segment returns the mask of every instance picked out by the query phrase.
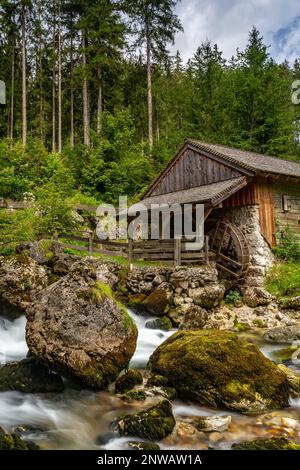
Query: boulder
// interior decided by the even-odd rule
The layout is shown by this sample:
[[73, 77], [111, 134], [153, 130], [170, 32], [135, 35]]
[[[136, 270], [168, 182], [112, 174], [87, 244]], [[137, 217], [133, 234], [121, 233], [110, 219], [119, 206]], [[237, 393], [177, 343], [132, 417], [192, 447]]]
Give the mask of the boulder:
[[146, 393], [142, 390], [133, 389], [128, 391], [121, 397], [126, 401], [145, 401], [147, 397], [146, 398]]
[[22, 254], [27, 256], [33, 259], [37, 263], [41, 265], [47, 265], [51, 264], [53, 258], [59, 254], [63, 252], [63, 248], [58, 243], [51, 239], [43, 239], [38, 241], [27, 243], [22, 244], [17, 246], [16, 251], [18, 254]]
[[159, 440], [164, 438], [171, 433], [175, 425], [175, 419], [172, 412], [172, 406], [168, 400], [163, 400], [158, 404], [139, 413], [125, 416], [118, 421], [118, 430], [121, 436], [127, 436], [131, 435], [150, 440]]
[[60, 374], [78, 378], [88, 386], [100, 389], [105, 387], [118, 376], [121, 371], [126, 368], [136, 348], [137, 330], [134, 323], [124, 307], [113, 298], [111, 287], [117, 283], [118, 279], [114, 273], [117, 268], [112, 264], [105, 264], [97, 259], [87, 258], [72, 265], [70, 273], [44, 290], [29, 311], [26, 332], [27, 344], [32, 355]]
[[296, 325], [294, 326], [289, 326], [279, 327], [273, 328], [267, 331], [264, 335], [264, 339], [270, 342], [275, 343], [292, 343], [300, 340], [300, 327]]
[[183, 319], [180, 325], [180, 329], [193, 330], [195, 330], [202, 329], [205, 325], [209, 317], [208, 312], [204, 309], [203, 308], [196, 305], [192, 305], [185, 314]]
[[154, 289], [145, 299], [143, 302], [143, 306], [145, 310], [151, 314], [158, 316], [164, 316], [166, 311], [169, 306], [171, 299], [171, 297], [168, 291], [161, 289]]
[[18, 362], [6, 364], [0, 367], [0, 391], [17, 390], [26, 393], [38, 393], [61, 392], [63, 391], [64, 387], [61, 377], [51, 372], [43, 365], [39, 363], [33, 358], [28, 358]]
[[261, 287], [248, 287], [244, 290], [243, 295], [243, 299], [244, 303], [250, 307], [254, 308], [260, 306], [265, 306], [269, 305], [273, 302], [275, 298], [271, 294]]
[[289, 386], [290, 392], [290, 396], [293, 398], [299, 398], [300, 396], [300, 375], [295, 372], [282, 364], [278, 364], [278, 368], [286, 375]]
[[225, 287], [221, 284], [217, 284], [215, 285], [214, 284], [203, 287], [190, 288], [188, 291], [188, 296], [193, 300], [194, 304], [204, 308], [210, 309], [218, 306], [223, 298], [225, 291]]
[[284, 373], [260, 352], [254, 344], [240, 339], [235, 334], [223, 331], [207, 330], [187, 331], [183, 330], [174, 334], [158, 347], [150, 358], [148, 366], [153, 373], [162, 375], [176, 388], [179, 397], [193, 399], [204, 405], [219, 407], [225, 406], [231, 409], [245, 412], [264, 411], [262, 410], [281, 408], [288, 405], [289, 391], [287, 379]]
[[139, 370], [133, 369], [131, 369], [125, 373], [118, 377], [118, 378], [115, 383], [115, 392], [118, 393], [124, 393], [130, 390], [136, 385], [142, 384], [143, 382], [143, 378], [142, 374]]
[[285, 437], [273, 437], [268, 439], [260, 439], [251, 441], [247, 441], [236, 443], [232, 445], [232, 450], [278, 450], [300, 450], [300, 445], [295, 443], [291, 441]]
[[210, 283], [216, 283], [218, 280], [218, 273], [216, 269], [209, 266], [202, 266], [196, 267], [184, 268], [180, 267], [173, 270], [169, 278], [169, 282], [175, 287], [181, 287], [186, 288], [190, 285], [205, 286]]
[[38, 292], [46, 287], [48, 281], [46, 271], [44, 267], [39, 265], [33, 260], [31, 258], [24, 255], [19, 255], [12, 257], [0, 257], [0, 299], [15, 307], [23, 309], [27, 307], [31, 302], [35, 300]]
[[164, 317], [155, 318], [157, 319], [147, 321], [145, 325], [146, 328], [153, 329], [157, 329], [167, 331], [171, 330], [173, 327], [171, 320], [166, 316], [162, 316]]

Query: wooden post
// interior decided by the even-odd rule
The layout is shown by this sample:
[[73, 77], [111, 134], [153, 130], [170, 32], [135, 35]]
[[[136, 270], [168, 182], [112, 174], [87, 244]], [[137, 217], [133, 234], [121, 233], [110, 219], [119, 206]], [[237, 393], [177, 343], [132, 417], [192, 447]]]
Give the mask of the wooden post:
[[130, 237], [128, 240], [128, 252], [129, 266], [129, 270], [132, 271], [133, 269], [133, 241]]
[[181, 239], [179, 238], [175, 238], [174, 241], [174, 262], [175, 266], [180, 266], [181, 264]]
[[90, 230], [88, 234], [89, 238], [89, 244], [88, 251], [91, 256], [93, 252], [93, 232]]
[[206, 264], [209, 264], [209, 237], [207, 234], [205, 237], [205, 258]]

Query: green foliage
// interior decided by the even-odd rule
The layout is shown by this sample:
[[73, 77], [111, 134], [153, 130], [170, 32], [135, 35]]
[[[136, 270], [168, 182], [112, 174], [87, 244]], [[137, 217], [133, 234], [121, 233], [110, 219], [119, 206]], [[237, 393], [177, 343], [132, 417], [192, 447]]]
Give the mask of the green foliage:
[[292, 297], [300, 295], [300, 262], [286, 262], [284, 263], [279, 263], [272, 267], [269, 271], [266, 278], [265, 285], [266, 289], [272, 294], [278, 297]]
[[224, 299], [225, 302], [229, 304], [234, 304], [238, 302], [242, 301], [243, 298], [240, 292], [239, 291], [231, 290], [226, 294], [226, 295]]
[[276, 256], [280, 259], [286, 261], [293, 261], [300, 260], [300, 246], [299, 242], [289, 226], [286, 226], [284, 232], [280, 234], [279, 238], [279, 242], [273, 250]]
[[34, 240], [37, 234], [38, 228], [37, 218], [33, 209], [18, 211], [11, 211], [4, 209], [0, 209], [0, 255], [9, 255], [13, 253], [16, 245]]

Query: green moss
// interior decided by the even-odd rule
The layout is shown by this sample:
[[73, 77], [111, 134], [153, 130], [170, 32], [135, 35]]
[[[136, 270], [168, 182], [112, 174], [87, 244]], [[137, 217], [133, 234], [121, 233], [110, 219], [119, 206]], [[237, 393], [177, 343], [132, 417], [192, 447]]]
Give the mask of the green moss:
[[154, 291], [149, 294], [143, 302], [143, 306], [146, 310], [152, 314], [162, 316], [168, 310], [166, 310], [169, 305], [169, 300], [167, 292], [162, 289], [155, 289]]
[[124, 396], [124, 398], [130, 401], [134, 400], [139, 401], [143, 401], [146, 399], [146, 395], [144, 391], [142, 390], [137, 390], [133, 389], [128, 391], [127, 391]]
[[134, 441], [129, 441], [128, 444], [129, 448], [133, 450], [160, 450], [160, 446], [157, 444], [153, 442]]
[[259, 328], [265, 328], [265, 323], [260, 319], [256, 319], [252, 321], [253, 325]]
[[289, 390], [286, 376], [268, 359], [259, 351], [255, 345], [241, 339], [233, 333], [216, 330], [183, 330], [176, 333], [166, 340], [151, 356], [148, 366], [154, 374], [159, 374], [167, 378], [170, 385], [175, 387], [180, 398], [193, 398], [203, 404], [216, 407], [225, 406], [243, 411], [254, 411], [265, 409], [281, 408], [288, 405]]
[[249, 330], [250, 328], [250, 327], [247, 323], [241, 322], [238, 321], [237, 317], [235, 317], [234, 322], [234, 326], [239, 332], [243, 332]]
[[126, 307], [120, 302], [117, 302], [117, 304], [121, 311], [123, 316], [123, 323], [125, 331], [127, 331], [131, 328], [137, 329], [135, 324], [134, 321], [128, 312]]
[[176, 400], [177, 394], [176, 389], [172, 387], [163, 387], [162, 389], [164, 393], [164, 395], [168, 400], [173, 401], [175, 398]]
[[132, 294], [128, 296], [127, 305], [132, 308], [136, 308], [138, 306], [142, 304], [146, 297], [146, 295], [144, 294]]
[[290, 450], [300, 450], [300, 445], [295, 443], [284, 437], [272, 437], [274, 438], [249, 441], [245, 441], [240, 443], [232, 444], [232, 450]]
[[115, 385], [115, 392], [118, 393], [124, 393], [132, 389], [135, 385], [139, 385], [143, 383], [143, 378], [142, 374], [139, 370], [133, 369], [131, 369], [117, 378]]
[[90, 289], [80, 289], [76, 291], [76, 296], [87, 301], [91, 301], [94, 303], [102, 302], [105, 299], [109, 298], [109, 299], [113, 298], [113, 295], [111, 287], [107, 284], [102, 282], [97, 281], [94, 285], [95, 286], [88, 288]]
[[[293, 345], [277, 350], [272, 351], [271, 355], [274, 360], [278, 363], [282, 363], [284, 362], [291, 361], [292, 357], [292, 356], [295, 352], [299, 350], [299, 345]], [[300, 354], [300, 353], [299, 353], [298, 358]]]
[[164, 316], [162, 317], [156, 318], [155, 320], [149, 321], [147, 322], [146, 327], [147, 328], [165, 330], [163, 331], [168, 331], [172, 329], [173, 327], [171, 320], [168, 317]]
[[167, 386], [169, 382], [167, 378], [161, 375], [155, 374], [154, 374], [150, 376], [147, 381], [147, 386], [159, 386], [157, 387]]
[[6, 434], [2, 432], [0, 432], [0, 450], [37, 450], [39, 447], [33, 443], [28, 441], [25, 441], [15, 434]]
[[167, 400], [163, 400], [163, 401], [152, 407], [146, 410], [133, 415], [127, 415], [118, 421], [118, 428], [120, 435], [126, 436], [130, 435], [151, 440], [159, 440], [169, 435], [172, 431], [176, 423], [172, 411], [171, 403]]

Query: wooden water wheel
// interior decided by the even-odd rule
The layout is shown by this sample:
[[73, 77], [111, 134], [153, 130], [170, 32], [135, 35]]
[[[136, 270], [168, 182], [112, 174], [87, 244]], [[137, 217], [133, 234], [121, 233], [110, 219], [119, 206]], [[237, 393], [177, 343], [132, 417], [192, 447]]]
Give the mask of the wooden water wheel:
[[229, 281], [230, 284], [234, 284], [239, 281], [245, 278], [249, 267], [250, 256], [249, 253], [249, 248], [246, 237], [238, 227], [225, 219], [218, 221], [215, 227], [211, 232], [210, 239], [210, 250], [216, 254], [216, 267], [222, 272], [222, 276]]

